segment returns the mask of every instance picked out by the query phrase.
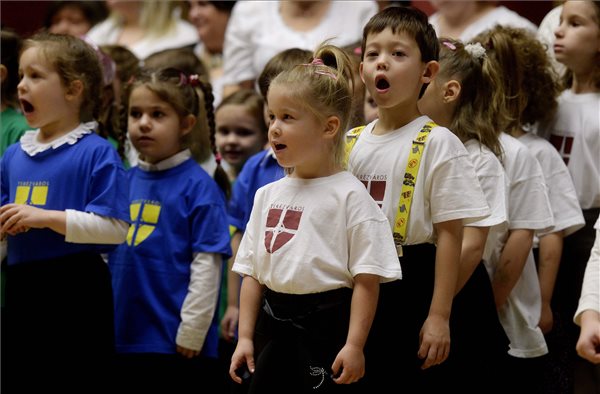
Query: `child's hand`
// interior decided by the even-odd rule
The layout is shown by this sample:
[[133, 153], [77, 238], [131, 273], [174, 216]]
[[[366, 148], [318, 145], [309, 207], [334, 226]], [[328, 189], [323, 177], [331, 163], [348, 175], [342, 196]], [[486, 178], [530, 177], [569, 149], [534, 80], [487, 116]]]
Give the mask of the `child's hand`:
[[255, 367], [255, 363], [253, 355], [254, 353], [254, 346], [251, 340], [243, 338], [239, 340], [235, 350], [233, 354], [229, 370], [230, 377], [237, 383], [240, 384], [242, 383], [242, 376], [238, 376], [237, 370], [243, 367], [246, 365], [250, 374], [254, 373]]
[[187, 348], [177, 345], [176, 351], [184, 357], [189, 359], [194, 357], [198, 355], [201, 352]]
[[600, 313], [593, 310], [585, 310], [581, 316], [581, 331], [576, 346], [576, 350], [579, 356], [595, 364], [600, 364]]
[[446, 360], [449, 354], [450, 348], [450, 339], [449, 324], [448, 320], [436, 315], [429, 315], [426, 320], [420, 332], [420, 342], [421, 344], [418, 353], [418, 357], [425, 360], [421, 368], [426, 369], [432, 366], [440, 364]]
[[27, 231], [31, 228], [45, 228], [45, 218], [47, 211], [30, 205], [16, 204], [8, 204], [0, 207], [0, 222], [2, 225], [0, 231], [3, 235], [8, 234], [13, 236]]
[[239, 315], [239, 308], [232, 306], [228, 306], [223, 317], [221, 321], [221, 333], [224, 338], [228, 341], [233, 342], [235, 338], [235, 334], [237, 327]]
[[355, 383], [363, 377], [365, 373], [365, 358], [362, 349], [356, 346], [347, 343], [340, 351], [336, 357], [332, 366], [332, 372], [334, 377], [333, 379], [336, 384], [346, 384]]

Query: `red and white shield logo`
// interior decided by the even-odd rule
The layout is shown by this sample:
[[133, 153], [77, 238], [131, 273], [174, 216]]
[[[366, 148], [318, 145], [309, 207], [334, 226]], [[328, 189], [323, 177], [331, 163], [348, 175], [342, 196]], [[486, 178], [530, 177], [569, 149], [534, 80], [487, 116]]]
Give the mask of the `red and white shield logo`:
[[265, 238], [265, 246], [268, 253], [274, 253], [294, 237], [299, 226], [299, 223], [302, 215], [302, 211], [275, 209], [269, 209], [266, 225]]

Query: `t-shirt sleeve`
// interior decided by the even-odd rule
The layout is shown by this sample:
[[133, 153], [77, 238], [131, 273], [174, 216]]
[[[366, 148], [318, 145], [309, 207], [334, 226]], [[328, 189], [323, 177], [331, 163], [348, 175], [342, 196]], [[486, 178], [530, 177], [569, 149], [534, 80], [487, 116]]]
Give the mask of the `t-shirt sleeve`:
[[381, 277], [381, 282], [387, 282], [401, 278], [402, 276], [400, 264], [390, 228], [387, 219], [382, 215], [382, 220], [367, 220], [359, 223], [348, 229], [349, 265], [349, 269], [353, 277], [362, 273], [377, 275]]
[[203, 196], [199, 196], [194, 201], [191, 211], [191, 224], [192, 228], [191, 231], [193, 242], [193, 252], [198, 253], [215, 253], [222, 254], [224, 258], [229, 258], [231, 253], [229, 229], [224, 202], [220, 203], [218, 199], [214, 199], [208, 203], [199, 198]]
[[260, 202], [262, 198], [263, 191], [259, 189], [255, 195], [254, 204], [250, 216], [246, 230], [244, 233], [237, 252], [235, 261], [232, 270], [240, 274], [256, 277], [255, 273], [256, 257], [258, 237], [260, 237], [261, 227], [261, 217], [260, 213], [262, 204]]
[[125, 170], [116, 152], [113, 148], [107, 145], [104, 156], [94, 165], [90, 179], [90, 194], [85, 209], [86, 212], [92, 212], [100, 215], [114, 218], [129, 222], [130, 220], [128, 212], [128, 184]]

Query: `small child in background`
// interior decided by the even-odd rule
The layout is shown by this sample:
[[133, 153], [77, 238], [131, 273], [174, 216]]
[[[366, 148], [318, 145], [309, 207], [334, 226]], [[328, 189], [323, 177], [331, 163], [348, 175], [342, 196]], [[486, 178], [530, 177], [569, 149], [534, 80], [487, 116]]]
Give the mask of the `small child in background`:
[[56, 34], [68, 34], [80, 38], [86, 34], [93, 26], [102, 21], [109, 15], [104, 1], [87, 1], [52, 1], [49, 6], [46, 15], [44, 26], [48, 32]]
[[[278, 164], [273, 151], [270, 146], [249, 158], [239, 174], [233, 187], [232, 196], [228, 205], [229, 225], [235, 228], [231, 242], [233, 255], [228, 264], [228, 298], [227, 308], [221, 322], [221, 330], [223, 337], [231, 341], [235, 340], [236, 331], [239, 313], [239, 294], [241, 282], [239, 275], [231, 270], [237, 251], [240, 242], [254, 204], [254, 198], [257, 190], [261, 187], [282, 178], [284, 174], [283, 168]], [[258, 83], [259, 89], [265, 103], [264, 110], [266, 124], [269, 124], [266, 102], [268, 89], [271, 82], [282, 71], [288, 70], [299, 64], [303, 64], [309, 62], [312, 55], [310, 51], [297, 48], [290, 48], [279, 53], [271, 58], [259, 76]]]
[[570, 375], [569, 371], [572, 367], [564, 355], [572, 351], [564, 328], [572, 319], [572, 315], [564, 316], [552, 307], [553, 294], [559, 268], [563, 263], [569, 265], [569, 261], [562, 262], [563, 239], [583, 227], [585, 223], [574, 186], [567, 167], [557, 150], [545, 139], [528, 131], [539, 124], [547, 124], [554, 117], [557, 107], [558, 86], [544, 47], [533, 35], [523, 29], [507, 29], [505, 33], [508, 34], [515, 49], [519, 66], [522, 70], [521, 87], [521, 95], [527, 101], [520, 115], [522, 127], [512, 129], [510, 134], [526, 146], [539, 162], [543, 172], [554, 220], [554, 226], [534, 235], [534, 253], [540, 284], [542, 307], [539, 325], [545, 336], [549, 351], [542, 389], [545, 394], [570, 392]]
[[0, 33], [1, 41], [1, 55], [0, 74], [1, 85], [0, 108], [0, 159], [8, 147], [17, 142], [26, 131], [31, 129], [22, 113], [19, 111], [19, 103], [17, 97], [17, 86], [20, 80], [18, 66], [19, 68], [19, 54], [21, 49], [22, 41], [20, 37], [14, 32], [3, 28]]
[[[450, 318], [451, 348], [448, 360], [438, 368], [443, 368], [447, 374], [444, 380], [445, 387], [451, 391], [476, 392], [487, 386], [486, 393], [504, 393], [508, 386], [493, 377], [504, 374], [508, 347], [508, 340], [497, 314], [492, 286], [483, 261], [489, 258], [489, 252], [493, 247], [487, 239], [490, 227], [506, 226], [508, 220], [507, 193], [508, 181], [498, 157], [501, 152], [500, 144], [494, 124], [495, 118], [502, 115], [503, 103], [501, 75], [490, 63], [483, 48], [478, 44], [463, 45], [460, 41], [447, 38], [440, 38], [440, 72], [428, 86], [419, 102], [419, 110], [440, 125], [449, 128], [465, 145], [492, 214], [484, 219], [467, 224], [464, 228], [457, 285]], [[486, 352], [481, 351], [481, 343], [486, 343]], [[495, 367], [490, 369], [492, 363]]]
[[242, 89], [225, 98], [217, 108], [215, 112], [216, 133], [215, 138], [217, 149], [224, 161], [224, 167], [231, 182], [234, 182], [248, 158], [261, 151], [267, 142], [267, 127], [264, 120], [264, 103], [259, 93], [251, 89]]
[[239, 248], [233, 270], [244, 275], [240, 300], [239, 340], [231, 362], [230, 375], [238, 383], [243, 382], [238, 370], [246, 366], [252, 374], [249, 393], [357, 392], [361, 386], [354, 384], [364, 376], [366, 366], [363, 351], [375, 311], [380, 281], [400, 279], [401, 271], [385, 217], [357, 179], [343, 169], [344, 137], [352, 106], [352, 65], [344, 50], [324, 44], [315, 51], [313, 61], [282, 72], [272, 82], [268, 91], [269, 141], [281, 166], [286, 167], [287, 177], [259, 189], [248, 225]]
[[140, 154], [140, 163], [129, 171], [129, 198], [132, 223], [125, 242], [110, 256], [109, 263], [112, 272], [115, 301], [116, 340], [119, 371], [123, 373], [118, 380], [125, 390], [152, 392], [154, 387], [172, 387], [174, 391], [193, 391], [201, 380], [202, 386], [213, 392], [222, 392], [217, 356], [218, 328], [213, 323], [219, 291], [222, 260], [230, 255], [229, 238], [224, 193], [210, 176], [197, 165], [188, 147], [193, 134], [204, 124], [198, 117], [199, 109], [204, 106], [196, 90], [200, 80], [183, 74], [178, 70], [170, 68], [143, 72], [133, 84], [129, 99], [129, 133], [133, 144]]
[[[421, 390], [436, 390], [435, 385], [443, 386], [445, 382], [436, 378], [436, 366], [447, 359], [450, 349], [449, 319], [457, 281], [464, 224], [489, 216], [490, 212], [467, 151], [461, 141], [448, 129], [438, 126], [419, 112], [417, 101], [426, 87], [437, 75], [439, 46], [436, 35], [423, 12], [413, 7], [388, 7], [372, 17], [363, 31], [361, 75], [366, 87], [379, 107], [379, 118], [361, 130], [351, 130], [348, 134], [348, 168], [364, 185], [386, 215], [397, 245], [403, 272], [403, 280], [382, 284], [377, 313], [370, 340], [371, 359], [377, 363], [371, 366], [371, 375], [379, 393], [398, 389], [397, 376], [401, 370], [404, 385]], [[400, 317], [402, 325], [395, 324]]]
[[539, 326], [542, 304], [541, 289], [532, 250], [534, 233], [546, 231], [554, 225], [553, 215], [541, 166], [527, 147], [510, 135], [523, 128], [522, 120], [528, 97], [524, 82], [524, 67], [520, 64], [519, 50], [511, 35], [515, 28], [498, 26], [481, 34], [475, 39], [482, 47], [495, 68], [502, 71], [506, 116], [496, 118], [495, 126], [498, 131], [502, 150], [501, 160], [509, 180], [508, 199], [508, 229], [491, 229], [489, 237], [496, 247], [485, 262], [492, 281], [496, 305], [501, 322], [510, 340], [508, 364], [508, 374], [521, 382], [522, 390], [529, 393], [540, 393], [543, 381], [544, 366], [547, 361], [548, 348], [543, 334]]
[[82, 40], [68, 35], [46, 34], [37, 35], [25, 41], [20, 57], [19, 72], [22, 76], [17, 88], [22, 109], [33, 131], [27, 133], [6, 151], [1, 164], [1, 182], [0, 235], [8, 241], [8, 261], [6, 291], [6, 310], [2, 326], [3, 390], [18, 392], [42, 392], [48, 390], [75, 394], [91, 382], [102, 391], [111, 389], [108, 381], [114, 349], [113, 303], [109, 270], [101, 256], [125, 240], [128, 226], [126, 174], [117, 153], [109, 143], [95, 133], [97, 125], [94, 121], [100, 110], [99, 98], [103, 75], [96, 52]]
[[130, 50], [125, 47], [118, 45], [103, 45], [98, 48], [114, 62], [115, 66], [115, 74], [112, 83], [112, 100], [107, 100], [104, 105], [104, 118], [107, 120], [104, 126], [108, 136], [109, 140], [115, 140], [117, 150], [124, 163], [126, 168], [131, 167], [130, 159], [137, 163], [136, 153], [131, 150], [131, 145], [127, 139], [128, 100], [130, 81], [138, 74], [140, 69], [139, 60]]
[[[561, 264], [555, 288], [555, 306], [562, 316], [573, 316], [576, 310], [585, 269], [595, 237], [594, 224], [600, 212], [600, 163], [597, 156], [600, 151], [600, 119], [598, 113], [600, 106], [600, 14], [600, 1], [566, 1], [563, 5], [560, 18], [560, 24], [555, 32], [554, 53], [557, 61], [567, 67], [564, 81], [564, 89], [558, 99], [558, 108], [555, 118], [538, 133], [549, 140], [557, 149], [567, 166], [573, 182], [586, 224], [582, 229], [564, 239], [563, 255], [569, 264]], [[574, 367], [574, 380], [575, 390], [588, 390], [592, 387], [598, 387], [598, 372], [591, 365], [578, 357], [574, 351], [580, 328], [568, 320], [566, 329], [569, 340], [567, 357], [569, 365]]]

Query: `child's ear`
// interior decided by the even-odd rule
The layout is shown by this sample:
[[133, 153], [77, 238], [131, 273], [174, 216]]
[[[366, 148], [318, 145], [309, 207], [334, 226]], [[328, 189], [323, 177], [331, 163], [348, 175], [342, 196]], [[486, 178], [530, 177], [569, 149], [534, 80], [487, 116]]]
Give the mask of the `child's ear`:
[[327, 118], [326, 122], [326, 126], [324, 130], [324, 137], [329, 138], [333, 138], [339, 131], [341, 124], [339, 117], [335, 116], [332, 115]]
[[3, 83], [4, 83], [7, 77], [8, 73], [7, 67], [5, 65], [1, 64], [0, 65], [0, 82]]
[[73, 80], [69, 85], [66, 90], [66, 92], [65, 96], [67, 100], [71, 100], [76, 99], [82, 96], [84, 88], [82, 81], [78, 80]]
[[436, 61], [429, 61], [425, 66], [421, 78], [421, 82], [424, 83], [428, 83], [432, 81], [436, 76], [439, 71], [440, 67], [438, 62]]
[[454, 101], [458, 99], [460, 95], [461, 90], [461, 86], [459, 82], [455, 80], [450, 80], [444, 84], [443, 99], [444, 103], [449, 103]]
[[196, 123], [197, 119], [195, 115], [190, 114], [186, 116], [181, 120], [180, 132], [181, 131], [182, 136], [187, 134], [190, 133]]

